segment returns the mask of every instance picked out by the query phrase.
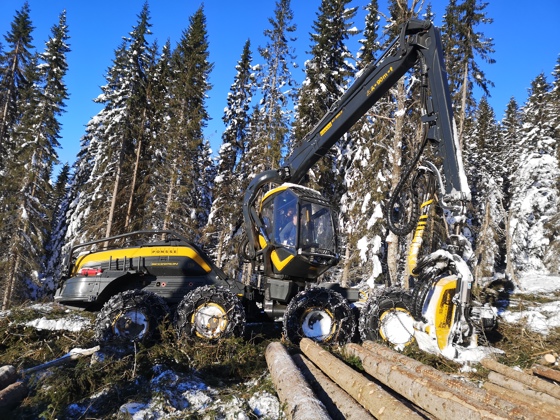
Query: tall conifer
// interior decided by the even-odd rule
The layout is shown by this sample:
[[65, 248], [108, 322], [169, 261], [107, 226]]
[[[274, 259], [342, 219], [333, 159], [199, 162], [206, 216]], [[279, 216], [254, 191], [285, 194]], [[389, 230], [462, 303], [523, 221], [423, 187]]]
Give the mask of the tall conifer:
[[212, 236], [211, 243], [215, 246], [214, 253], [216, 263], [220, 266], [225, 262], [225, 270], [235, 278], [235, 270], [238, 266], [236, 251], [234, 244], [234, 237], [238, 232], [242, 218], [242, 201], [246, 174], [240, 173], [240, 160], [244, 151], [250, 123], [250, 107], [255, 89], [255, 80], [252, 63], [252, 56], [248, 39], [243, 48], [241, 57], [236, 66], [237, 71], [227, 99], [227, 105], [222, 118], [226, 126], [222, 136], [222, 144], [218, 154], [217, 176], [214, 183], [212, 208], [205, 234]]
[[67, 70], [66, 55], [69, 50], [65, 13], [61, 13], [58, 25], [52, 27], [52, 35], [47, 43], [45, 53], [34, 55], [26, 67], [23, 76], [27, 83], [26, 88], [22, 90], [18, 105], [21, 115], [11, 133], [14, 142], [12, 159], [6, 163], [6, 169], [3, 181], [6, 189], [2, 202], [2, 210], [7, 212], [3, 216], [2, 230], [7, 240], [5, 244], [7, 252], [2, 262], [5, 284], [2, 304], [3, 308], [9, 307], [12, 301], [27, 297], [40, 287], [39, 278], [43, 270], [41, 257], [45, 254], [45, 246], [50, 235], [52, 216], [55, 209], [52, 205], [53, 193], [50, 179], [53, 167], [57, 160], [56, 149], [59, 145], [58, 141], [60, 129], [58, 118], [62, 112], [67, 94], [63, 79]]
[[176, 229], [195, 239], [200, 236], [199, 229], [206, 224], [210, 205], [210, 186], [204, 181], [208, 178], [203, 174], [205, 162], [202, 158], [207, 155], [209, 147], [203, 136], [203, 130], [209, 118], [205, 105], [206, 96], [211, 87], [208, 77], [214, 65], [208, 61], [209, 56], [205, 14], [201, 6], [190, 19], [188, 29], [184, 32], [174, 52], [171, 60], [174, 76], [171, 87], [170, 117], [170, 155], [172, 159], [168, 164], [169, 176], [166, 188], [167, 196], [163, 227], [167, 229]]
[[29, 3], [26, 1], [20, 10], [16, 14], [11, 24], [11, 29], [4, 37], [7, 44], [6, 52], [1, 56], [0, 69], [0, 169], [2, 171], [6, 158], [11, 159], [14, 142], [12, 135], [14, 127], [21, 115], [21, 100], [22, 92], [29, 83], [25, 76], [25, 72], [32, 58], [33, 41], [32, 32], [34, 28], [31, 23]]

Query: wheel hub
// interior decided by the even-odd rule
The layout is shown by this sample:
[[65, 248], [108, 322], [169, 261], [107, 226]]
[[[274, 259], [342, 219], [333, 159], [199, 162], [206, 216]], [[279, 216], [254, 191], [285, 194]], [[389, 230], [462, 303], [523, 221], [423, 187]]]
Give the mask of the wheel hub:
[[401, 350], [409, 344], [414, 339], [414, 320], [410, 313], [404, 309], [400, 308], [396, 308], [389, 311], [384, 312], [380, 318], [379, 323], [380, 326], [379, 331], [380, 336], [386, 341], [393, 345], [396, 349]]
[[200, 338], [214, 339], [220, 337], [227, 328], [228, 322], [226, 311], [219, 305], [211, 302], [199, 306], [193, 314], [192, 324], [194, 324], [195, 332]]
[[302, 331], [304, 336], [314, 340], [314, 341], [325, 342], [331, 340], [335, 326], [334, 319], [331, 313], [325, 309], [319, 308], [310, 308], [304, 313], [302, 321]]
[[141, 340], [145, 335], [149, 329], [149, 320], [143, 312], [137, 309], [130, 309], [125, 312], [121, 313], [119, 317], [116, 320], [113, 326], [113, 331], [116, 336], [124, 337], [132, 340], [139, 339]]

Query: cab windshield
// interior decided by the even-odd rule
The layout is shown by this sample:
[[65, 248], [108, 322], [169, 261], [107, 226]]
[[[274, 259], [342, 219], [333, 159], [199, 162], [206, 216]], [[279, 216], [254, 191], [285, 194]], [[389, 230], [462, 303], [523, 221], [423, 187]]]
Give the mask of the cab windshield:
[[335, 245], [336, 247], [335, 235], [331, 210], [328, 206], [314, 202], [301, 201], [300, 206], [300, 218], [299, 241], [299, 246], [303, 251], [312, 249], [336, 252]]
[[261, 209], [261, 217], [269, 240], [275, 244], [286, 247], [301, 248], [303, 252], [307, 251], [314, 252], [319, 251], [335, 254], [336, 250], [335, 232], [332, 213], [328, 205], [298, 197], [292, 190], [285, 190], [265, 201]]

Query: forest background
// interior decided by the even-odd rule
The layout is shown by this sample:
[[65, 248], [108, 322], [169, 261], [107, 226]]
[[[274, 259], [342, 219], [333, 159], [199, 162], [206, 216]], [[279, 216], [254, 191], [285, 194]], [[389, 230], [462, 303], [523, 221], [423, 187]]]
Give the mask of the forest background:
[[[0, 50], [0, 292], [3, 310], [24, 299], [51, 295], [59, 280], [61, 258], [72, 244], [141, 229], [174, 229], [200, 243], [230, 276], [240, 278], [244, 270], [236, 249], [242, 237], [240, 201], [251, 175], [280, 165], [283, 158], [321, 118], [362, 68], [375, 59], [397, 33], [398, 25], [410, 17], [433, 18], [429, 2], [392, 0], [383, 11], [375, 0], [367, 3], [364, 22], [354, 22], [358, 9], [348, 0], [323, 0], [314, 18], [307, 61], [300, 65], [306, 74], [302, 84], [295, 81], [293, 63], [298, 61], [293, 47], [294, 17], [289, 0], [277, 0], [269, 18], [264, 44], [255, 48], [248, 39], [241, 52], [222, 117], [225, 126], [218, 155], [213, 155], [204, 131], [211, 117], [206, 109], [213, 64], [209, 59], [208, 29], [203, 5], [192, 16], [178, 43], [151, 41], [149, 3], [144, 4], [137, 16], [137, 22], [115, 51], [100, 94], [95, 100], [102, 108], [87, 124], [76, 162], [64, 165], [55, 177], [61, 128], [60, 119], [69, 94], [65, 84], [70, 31], [63, 11], [42, 51], [31, 46], [33, 28], [28, 2], [17, 10]], [[493, 21], [487, 14], [487, 2], [450, 0], [446, 6], [441, 27], [456, 120], [473, 198], [465, 233], [474, 247], [473, 268], [477, 281], [505, 271], [513, 279], [520, 272], [533, 270], [554, 273], [559, 271], [558, 161], [560, 126], [560, 60], [551, 71], [551, 82], [543, 72], [530, 82], [529, 95], [524, 105], [511, 98], [499, 122], [487, 100], [493, 86], [480, 65], [494, 62], [494, 41], [482, 33]], [[414, 88], [417, 81], [412, 71], [359, 121], [312, 173], [310, 183], [338, 205], [342, 261], [335, 275], [348, 284], [402, 280], [407, 239], [398, 239], [388, 232], [383, 217], [388, 193], [395, 185], [418, 145], [419, 107]], [[445, 218], [434, 213], [425, 249], [440, 247]], [[360, 38], [357, 52], [348, 48], [355, 36]], [[474, 89], [485, 92], [477, 101]]]

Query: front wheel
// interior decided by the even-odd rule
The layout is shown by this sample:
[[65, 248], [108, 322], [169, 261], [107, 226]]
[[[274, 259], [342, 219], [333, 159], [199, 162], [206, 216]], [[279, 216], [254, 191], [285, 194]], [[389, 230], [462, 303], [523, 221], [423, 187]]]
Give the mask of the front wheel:
[[409, 309], [411, 300], [409, 295], [404, 291], [395, 289], [388, 289], [380, 294], [371, 294], [366, 303], [360, 312], [359, 325], [360, 336], [363, 341], [370, 340], [374, 341], [378, 340], [382, 340], [400, 351], [414, 340], [414, 319], [411, 314]]
[[157, 328], [168, 312], [168, 307], [164, 300], [156, 294], [139, 290], [131, 290], [119, 293], [108, 300], [104, 305], [96, 317], [95, 326], [95, 337], [98, 341], [103, 343], [114, 342], [146, 342], [157, 333]]
[[299, 293], [291, 300], [286, 309], [283, 328], [285, 336], [294, 344], [298, 345], [302, 338], [309, 338], [317, 342], [333, 344], [343, 344], [351, 340], [355, 330], [355, 319], [351, 308], [345, 298], [339, 293], [333, 290], [318, 287], [306, 290]]
[[241, 336], [244, 330], [245, 322], [245, 313], [242, 305], [238, 297], [224, 287], [208, 286], [203, 286], [190, 291], [178, 305], [174, 320], [174, 325], [180, 337], [195, 338], [209, 341], [213, 341], [232, 336]]

